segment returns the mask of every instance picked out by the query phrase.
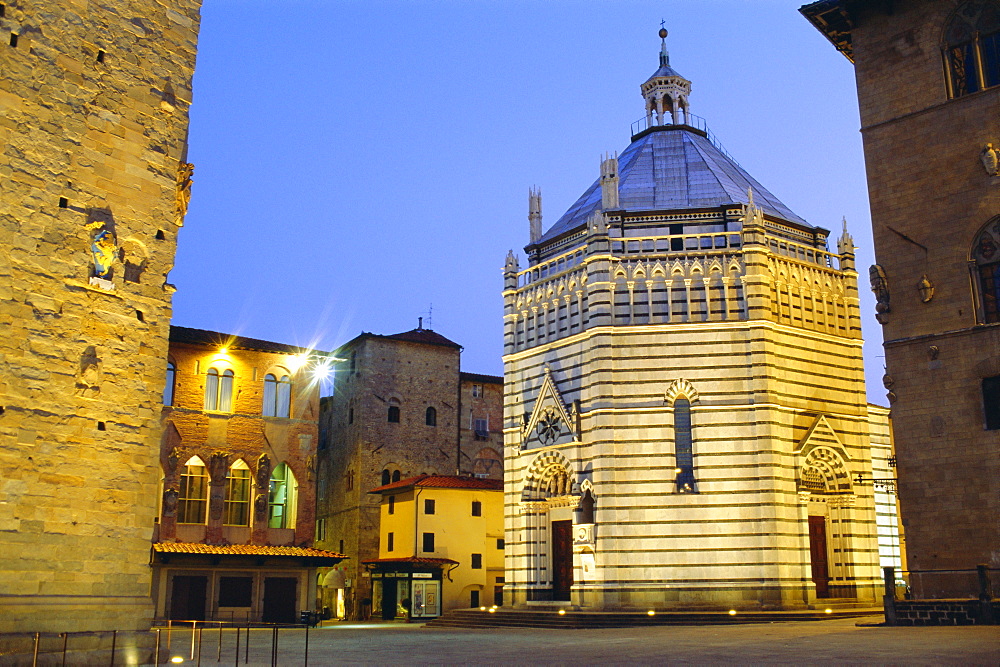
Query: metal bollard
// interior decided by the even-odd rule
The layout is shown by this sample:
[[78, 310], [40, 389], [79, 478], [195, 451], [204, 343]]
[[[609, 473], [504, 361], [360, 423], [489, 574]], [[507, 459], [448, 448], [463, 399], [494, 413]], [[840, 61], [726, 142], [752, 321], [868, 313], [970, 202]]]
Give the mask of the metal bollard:
[[112, 633], [111, 661], [110, 662], [111, 667], [114, 667], [115, 662], [115, 658], [117, 638], [117, 630], [113, 630]]
[[237, 626], [235, 649], [235, 663], [236, 667], [238, 667], [240, 654], [241, 627]]
[[68, 637], [68, 633], [60, 633], [63, 638], [62, 655], [62, 667], [65, 667], [66, 663], [67, 651]]
[[156, 634], [155, 640], [154, 659], [154, 667], [158, 667], [159, 665], [160, 650], [161, 638], [161, 630], [162, 629], [158, 628], [155, 630]]
[[37, 662], [39, 649], [40, 637], [40, 632], [35, 632], [34, 637], [33, 652], [32, 667], [37, 667]]
[[309, 625], [306, 625], [305, 632], [304, 662], [304, 666], [308, 667], [309, 642]]

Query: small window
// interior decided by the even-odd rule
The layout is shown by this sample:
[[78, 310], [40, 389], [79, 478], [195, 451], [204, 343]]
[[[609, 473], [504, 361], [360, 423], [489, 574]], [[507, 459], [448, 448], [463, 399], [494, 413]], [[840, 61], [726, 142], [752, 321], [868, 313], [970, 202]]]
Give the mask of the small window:
[[388, 469], [384, 469], [381, 474], [381, 485], [386, 485], [390, 483], [391, 475], [390, 471]]
[[1000, 375], [982, 379], [982, 389], [986, 419], [985, 426], [987, 430], [996, 430], [1000, 429]]
[[270, 480], [269, 499], [269, 515], [268, 528], [295, 528], [295, 522], [297, 491], [297, 485], [294, 474], [287, 464], [283, 463], [274, 469]]
[[479, 398], [483, 396], [483, 384], [472, 384], [472, 398]]
[[349, 407], [348, 414], [348, 424], [353, 424], [354, 418], [354, 409], [353, 407]]
[[475, 437], [476, 440], [487, 440], [489, 437], [489, 428], [487, 419], [474, 419], [474, 424], [473, 422]]
[[288, 418], [290, 414], [290, 402], [291, 384], [289, 375], [284, 375], [279, 378], [273, 374], [268, 373], [264, 379], [263, 416]]
[[388, 409], [387, 416], [387, 421], [390, 423], [400, 423], [400, 408], [394, 405], [390, 405]]
[[387, 551], [390, 552], [394, 551], [394, 533], [390, 531], [387, 535]]
[[388, 507], [387, 511], [389, 515], [394, 514], [395, 510], [395, 496], [391, 494], [388, 498]]
[[422, 538], [422, 551], [426, 553], [431, 553], [435, 551], [435, 544], [434, 533], [423, 533]]
[[175, 381], [176, 377], [176, 365], [172, 362], [167, 363], [165, 382], [163, 393], [163, 405], [168, 406], [173, 406]]
[[476, 517], [482, 516], [482, 505], [481, 501], [472, 501], [471, 514]]
[[353, 351], [350, 355], [350, 373], [355, 373], [357, 369], [357, 353]]
[[190, 458], [186, 463], [180, 478], [180, 486], [178, 495], [177, 522], [183, 524], [202, 524], [206, 522], [208, 496], [209, 478], [205, 465], [199, 457], [195, 456]]
[[250, 515], [251, 477], [249, 468], [243, 460], [237, 460], [230, 468], [227, 476], [224, 506], [224, 525], [237, 526], [248, 526]]
[[991, 323], [1000, 322], [1000, 217], [996, 217], [984, 226], [975, 237], [972, 256], [974, 263], [980, 308], [979, 323]]
[[425, 499], [424, 508], [424, 513], [430, 515], [435, 514], [435, 499]]
[[392, 474], [392, 482], [396, 482], [400, 481], [401, 477], [401, 473], [399, 470], [395, 470]]
[[471, 556], [471, 569], [482, 569], [482, 554], [474, 553]]
[[496, 545], [497, 549], [501, 549], [501, 550], [505, 548], [505, 542], [504, 538], [497, 538], [496, 541]]
[[221, 576], [219, 580], [218, 591], [219, 589], [218, 604], [221, 607], [251, 607], [252, 603], [253, 577], [237, 577]]
[[325, 541], [327, 537], [326, 529], [327, 523], [326, 518], [316, 519], [315, 536], [316, 541]]
[[697, 493], [693, 469], [693, 454], [692, 427], [690, 407], [690, 400], [679, 396], [674, 403], [674, 423], [675, 457], [676, 466], [675, 475], [676, 491], [682, 493]]
[[345, 487], [348, 492], [354, 489], [354, 470], [349, 470], [345, 475]]
[[478, 589], [470, 590], [470, 607], [475, 608], [480, 606], [480, 592]]
[[233, 370], [226, 370], [221, 373], [215, 368], [210, 368], [206, 374], [204, 402], [204, 409], [209, 411], [232, 412], [232, 399], [234, 375]]
[[428, 426], [437, 426], [436, 409], [433, 407], [427, 407], [425, 415], [425, 424]]

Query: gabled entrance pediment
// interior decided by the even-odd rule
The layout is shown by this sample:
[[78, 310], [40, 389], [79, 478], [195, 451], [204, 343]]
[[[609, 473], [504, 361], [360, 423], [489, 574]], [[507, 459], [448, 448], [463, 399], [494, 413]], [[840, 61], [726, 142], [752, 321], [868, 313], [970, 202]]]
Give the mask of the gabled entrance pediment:
[[544, 373], [543, 381], [538, 393], [531, 415], [522, 428], [522, 448], [533, 446], [548, 446], [577, 440], [580, 435], [577, 431], [575, 411], [567, 410], [566, 405], [552, 377], [551, 370], [546, 366]]

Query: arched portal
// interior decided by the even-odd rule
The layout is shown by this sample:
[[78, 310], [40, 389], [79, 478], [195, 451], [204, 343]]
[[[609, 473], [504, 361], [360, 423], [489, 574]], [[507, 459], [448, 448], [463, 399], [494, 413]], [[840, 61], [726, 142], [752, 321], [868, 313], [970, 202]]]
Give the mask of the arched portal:
[[844, 597], [856, 597], [857, 590], [854, 578], [854, 564], [851, 559], [852, 511], [855, 499], [850, 473], [841, 454], [832, 447], [818, 446], [807, 453], [799, 469], [798, 490], [806, 510], [810, 574], [817, 598]]
[[559, 452], [548, 452], [537, 457], [528, 470], [522, 492], [522, 510], [529, 540], [528, 549], [531, 556], [531, 564], [527, 582], [529, 600], [570, 601], [574, 579], [573, 534], [573, 514], [579, 499], [579, 493], [574, 484], [575, 477], [571, 463]]

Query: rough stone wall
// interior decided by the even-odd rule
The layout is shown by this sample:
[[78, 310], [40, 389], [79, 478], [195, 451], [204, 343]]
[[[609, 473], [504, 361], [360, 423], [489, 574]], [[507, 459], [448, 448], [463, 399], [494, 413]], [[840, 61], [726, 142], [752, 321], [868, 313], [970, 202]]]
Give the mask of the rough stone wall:
[[[462, 374], [461, 383], [461, 406], [462, 414], [459, 420], [461, 457], [460, 466], [462, 473], [486, 476], [492, 479], [503, 479], [503, 387], [502, 378], [469, 374]], [[474, 428], [476, 419], [486, 419], [488, 424], [488, 436], [477, 435]], [[473, 385], [482, 387], [482, 396], [473, 396]]]
[[[941, 47], [946, 24], [959, 3], [954, 0], [913, 0], [898, 3], [890, 14], [873, 7], [858, 12], [852, 32], [876, 255], [887, 276], [892, 303], [883, 329], [898, 467], [899, 490], [909, 569], [968, 568], [980, 563], [1000, 564], [1000, 431], [985, 431], [981, 378], [1000, 375], [1000, 331], [996, 324], [978, 326], [969, 262], [977, 231], [1000, 212], [1000, 177], [987, 175], [978, 157], [988, 141], [1000, 146], [1000, 87], [949, 100]], [[925, 303], [917, 287], [924, 275], [934, 284], [933, 298]]]
[[[174, 189], [184, 154], [201, 1], [93, 0], [56, 3], [6, 2], [0, 28], [0, 364], [0, 632], [148, 629], [151, 615], [149, 549], [156, 509], [161, 400], [172, 288], [164, 282], [173, 262], [179, 215]], [[96, 265], [90, 248], [101, 231], [112, 264], [102, 283], [90, 284]]]
[[[361, 563], [378, 557], [380, 496], [366, 493], [381, 484], [382, 470], [399, 471], [402, 478], [422, 474], [453, 474], [457, 468], [459, 377], [460, 351], [456, 348], [399, 341], [387, 337], [363, 335], [338, 351], [339, 357], [355, 357], [354, 373], [346, 363], [337, 369], [335, 394], [327, 401], [322, 418], [324, 437], [320, 460], [321, 485], [320, 516], [327, 518], [327, 540], [318, 546], [338, 551], [343, 539], [347, 571], [353, 585], [347, 592], [349, 609], [360, 610], [359, 601], [371, 595], [370, 582]], [[389, 423], [387, 419], [390, 402], [400, 407], [400, 423]], [[425, 425], [426, 407], [437, 408], [437, 426]]]
[[[306, 368], [295, 370], [297, 362], [293, 354], [236, 349], [220, 354], [218, 348], [172, 343], [168, 357], [176, 366], [173, 406], [164, 408], [165, 427], [160, 460], [163, 472], [164, 499], [159, 534], [160, 541], [286, 545], [306, 546], [311, 544], [314, 532], [316, 497], [315, 453], [318, 440], [319, 385], [312, 381]], [[180, 477], [186, 461], [196, 454], [204, 462], [211, 478], [207, 524], [203, 525], [176, 525], [176, 510], [166, 498], [179, 489]], [[267, 523], [267, 493], [271, 471], [284, 462], [291, 468], [297, 482], [298, 498], [294, 529], [268, 528]], [[252, 482], [251, 528], [222, 526], [226, 478], [230, 466], [241, 458], [250, 469]], [[204, 411], [206, 371], [211, 367], [234, 370], [233, 413]], [[262, 417], [264, 377], [269, 372], [276, 376], [289, 375], [292, 381], [290, 418]]]

